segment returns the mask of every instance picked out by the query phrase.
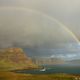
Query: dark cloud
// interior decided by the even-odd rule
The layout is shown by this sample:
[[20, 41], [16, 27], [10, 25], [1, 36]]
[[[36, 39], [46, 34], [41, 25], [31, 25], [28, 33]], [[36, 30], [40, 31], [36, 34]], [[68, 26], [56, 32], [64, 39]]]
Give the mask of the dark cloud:
[[45, 48], [45, 47], [49, 48], [53, 48], [57, 45], [61, 43], [66, 43], [75, 42], [77, 41], [73, 38], [72, 34], [68, 33], [63, 27], [54, 21], [50, 20], [49, 18], [39, 14], [31, 12], [26, 10], [27, 11], [21, 10], [17, 10], [19, 9], [15, 10], [17, 9], [15, 8], [10, 9], [4, 8], [0, 10], [1, 14], [0, 12], [0, 38], [1, 36], [0, 41], [0, 46], [5, 47], [12, 47], [14, 44], [15, 43], [21, 46], [32, 47], [41, 47]]
[[[76, 36], [80, 41], [80, 22], [80, 8], [79, 10], [80, 4], [80, 0], [46, 0], [0, 0], [0, 48], [11, 47], [25, 47], [31, 49], [27, 51], [29, 51], [31, 55], [43, 55], [43, 54], [47, 56], [48, 55], [56, 56], [55, 53], [56, 53], [55, 51], [47, 50], [46, 51], [46, 47], [48, 49], [58, 48], [60, 49], [64, 47], [65, 47], [65, 45], [70, 48], [72, 46], [68, 45], [70, 46], [66, 45], [70, 43], [75, 45], [76, 41], [70, 33], [65, 30], [67, 29], [65, 29], [56, 22], [48, 17], [43, 15], [45, 15], [45, 14], [52, 17], [52, 18], [56, 18], [56, 20], [58, 20], [63, 23], [64, 23], [66, 27], [70, 29]], [[61, 52], [63, 53], [60, 53], [61, 57], [63, 56], [64, 57], [65, 52]], [[71, 53], [70, 53], [65, 57], [70, 57], [71, 55]], [[21, 8], [25, 8], [27, 10], [22, 10]], [[41, 14], [39, 13], [40, 11], [41, 13]], [[77, 55], [72, 56], [73, 57]], [[72, 47], [71, 49], [73, 49]]]

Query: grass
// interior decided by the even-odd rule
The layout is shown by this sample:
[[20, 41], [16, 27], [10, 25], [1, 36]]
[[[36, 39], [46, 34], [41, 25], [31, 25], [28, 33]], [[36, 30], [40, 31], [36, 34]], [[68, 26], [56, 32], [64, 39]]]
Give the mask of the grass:
[[[79, 77], [80, 75], [76, 76], [76, 75], [62, 74], [45, 74], [41, 75], [43, 74], [38, 75], [26, 74], [22, 74], [10, 72], [0, 72], [0, 80], [76, 80], [80, 80]], [[76, 78], [77, 78], [78, 79], [76, 79]]]

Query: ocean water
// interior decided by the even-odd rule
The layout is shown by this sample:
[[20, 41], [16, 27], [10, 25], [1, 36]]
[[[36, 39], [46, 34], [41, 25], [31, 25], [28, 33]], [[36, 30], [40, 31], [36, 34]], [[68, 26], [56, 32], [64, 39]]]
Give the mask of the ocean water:
[[42, 69], [30, 70], [18, 70], [14, 72], [20, 73], [33, 74], [48, 74], [61, 73], [74, 74], [80, 74], [80, 66], [73, 66], [69, 65], [71, 66], [61, 65], [44, 65], [45, 71], [40, 70]]

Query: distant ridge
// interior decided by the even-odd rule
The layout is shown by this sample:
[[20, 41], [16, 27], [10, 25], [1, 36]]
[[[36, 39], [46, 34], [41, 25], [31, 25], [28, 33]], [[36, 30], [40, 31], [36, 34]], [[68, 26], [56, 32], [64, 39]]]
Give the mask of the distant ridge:
[[51, 65], [64, 64], [66, 62], [62, 59], [56, 58], [34, 58], [32, 59], [35, 64], [40, 65], [45, 65], [43, 64]]
[[80, 59], [77, 59], [68, 61], [66, 62], [72, 64], [76, 64], [80, 65]]

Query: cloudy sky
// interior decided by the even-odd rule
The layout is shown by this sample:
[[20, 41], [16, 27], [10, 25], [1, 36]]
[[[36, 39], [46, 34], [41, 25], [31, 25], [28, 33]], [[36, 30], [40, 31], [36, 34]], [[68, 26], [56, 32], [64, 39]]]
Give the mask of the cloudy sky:
[[[76, 52], [78, 47], [78, 51], [79, 50], [80, 30], [80, 0], [0, 0], [0, 46], [1, 48], [12, 47], [22, 47], [27, 48], [28, 52], [30, 52], [29, 54], [34, 56], [35, 55], [42, 55], [46, 56], [50, 55], [51, 57], [57, 56], [59, 55], [62, 59], [65, 55], [67, 58], [78, 58], [76, 57], [79, 56], [79, 52], [80, 51]], [[59, 52], [54, 51], [54, 49], [61, 49], [62, 50], [61, 54], [59, 50], [57, 51]], [[73, 48], [75, 50], [74, 53], [72, 54]], [[65, 48], [64, 50], [61, 48]], [[74, 56], [70, 57], [72, 56], [70, 55], [73, 55]], [[71, 48], [70, 49], [70, 50], [67, 49]], [[76, 54], [75, 56], [74, 54], [77, 53]]]

